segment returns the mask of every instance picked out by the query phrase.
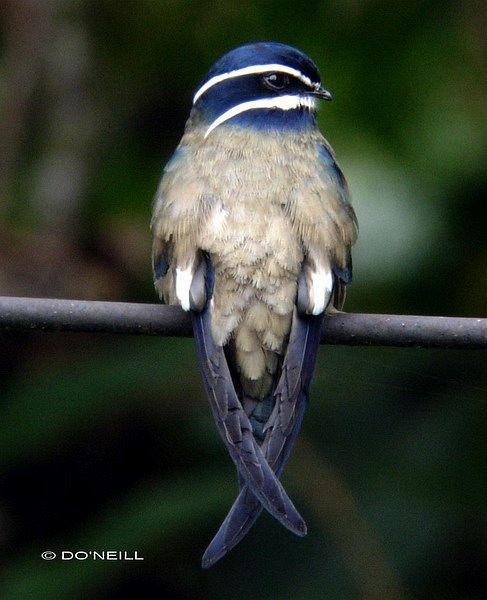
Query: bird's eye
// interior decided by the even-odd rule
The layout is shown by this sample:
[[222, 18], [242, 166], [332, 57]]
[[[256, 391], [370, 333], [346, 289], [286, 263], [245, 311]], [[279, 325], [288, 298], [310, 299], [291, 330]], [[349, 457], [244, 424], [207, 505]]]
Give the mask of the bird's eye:
[[265, 86], [273, 90], [281, 90], [285, 88], [285, 87], [289, 85], [289, 76], [285, 74], [281, 73], [271, 73], [267, 75], [264, 75], [262, 79]]

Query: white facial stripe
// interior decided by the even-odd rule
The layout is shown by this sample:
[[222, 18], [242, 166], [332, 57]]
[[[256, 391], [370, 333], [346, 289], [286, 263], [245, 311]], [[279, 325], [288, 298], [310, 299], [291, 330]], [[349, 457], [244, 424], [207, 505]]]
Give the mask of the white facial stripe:
[[316, 100], [310, 96], [288, 95], [284, 95], [271, 98], [266, 98], [244, 102], [237, 105], [226, 111], [211, 123], [205, 134], [205, 138], [217, 127], [224, 122], [246, 111], [260, 109], [271, 109], [290, 110], [300, 108], [306, 108], [312, 111], [316, 106]]
[[318, 89], [320, 86], [320, 82], [314, 82], [308, 77], [303, 74], [298, 70], [288, 66], [279, 64], [260, 64], [246, 67], [215, 76], [213, 77], [200, 87], [196, 93], [193, 100], [193, 104], [210, 88], [217, 84], [229, 79], [237, 77], [255, 74], [260, 74], [268, 72], [278, 72], [288, 74], [297, 78], [307, 86], [314, 89]]

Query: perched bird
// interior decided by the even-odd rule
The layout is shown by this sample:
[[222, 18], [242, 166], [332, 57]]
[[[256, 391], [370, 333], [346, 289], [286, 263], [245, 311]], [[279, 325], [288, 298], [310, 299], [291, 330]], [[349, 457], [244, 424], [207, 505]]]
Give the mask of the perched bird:
[[181, 142], [166, 167], [154, 202], [152, 222], [154, 286], [165, 303], [180, 305], [186, 311], [191, 311], [199, 365], [216, 425], [239, 474], [240, 493], [203, 557], [203, 567], [210, 567], [242, 539], [264, 508], [295, 534], [306, 535], [306, 525], [279, 481], [301, 425], [315, 365], [324, 313], [341, 309], [352, 274], [350, 250], [356, 238], [357, 225], [344, 177], [329, 145], [320, 132], [316, 120], [317, 100], [331, 100], [331, 94], [322, 88], [317, 67], [303, 52], [282, 43], [264, 42], [241, 46], [227, 53], [214, 64], [194, 95], [193, 104]]

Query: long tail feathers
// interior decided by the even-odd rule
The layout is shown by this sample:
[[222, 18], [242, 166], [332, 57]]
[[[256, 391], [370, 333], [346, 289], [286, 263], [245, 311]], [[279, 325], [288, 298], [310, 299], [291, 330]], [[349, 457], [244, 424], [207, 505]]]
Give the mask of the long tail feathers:
[[[287, 462], [299, 431], [307, 404], [309, 388], [315, 366], [321, 333], [323, 315], [315, 316], [300, 315], [295, 310], [290, 338], [282, 369], [281, 376], [275, 392], [275, 406], [266, 428], [266, 437], [261, 447], [267, 463], [279, 478]], [[244, 485], [227, 516], [205, 552], [202, 561], [202, 566], [208, 569], [236, 545], [245, 536], [257, 519], [262, 509], [262, 504], [248, 485]]]
[[236, 394], [224, 352], [222, 347], [215, 344], [210, 331], [210, 313], [207, 306], [202, 312], [192, 312], [193, 326], [199, 363], [204, 384], [218, 430], [240, 475], [262, 506], [291, 531], [301, 536], [306, 534], [306, 524], [290, 499], [265, 458], [263, 452], [253, 436], [249, 420]]
[[219, 560], [241, 541], [256, 521], [262, 510], [262, 506], [260, 502], [248, 487], [244, 486], [231, 508], [216, 534], [207, 548], [202, 558], [202, 568], [209, 568]]

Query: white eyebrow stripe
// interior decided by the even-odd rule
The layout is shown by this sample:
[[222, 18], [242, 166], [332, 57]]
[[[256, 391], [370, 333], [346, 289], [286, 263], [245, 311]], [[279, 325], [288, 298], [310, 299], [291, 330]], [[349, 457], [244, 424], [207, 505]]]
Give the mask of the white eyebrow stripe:
[[249, 66], [218, 75], [214, 76], [201, 86], [195, 94], [193, 100], [193, 104], [210, 88], [219, 83], [232, 78], [254, 74], [259, 74], [267, 72], [278, 72], [288, 74], [297, 78], [306, 85], [315, 89], [319, 89], [320, 83], [318, 82], [314, 82], [308, 77], [302, 73], [297, 69], [284, 65], [275, 63], [263, 64]]
[[316, 99], [308, 96], [292, 95], [284, 95], [271, 98], [266, 98], [244, 102], [237, 105], [226, 111], [211, 123], [205, 134], [205, 138], [217, 127], [221, 124], [237, 115], [250, 110], [270, 108], [269, 109], [276, 108], [282, 110], [290, 110], [303, 107], [312, 110], [316, 107]]

